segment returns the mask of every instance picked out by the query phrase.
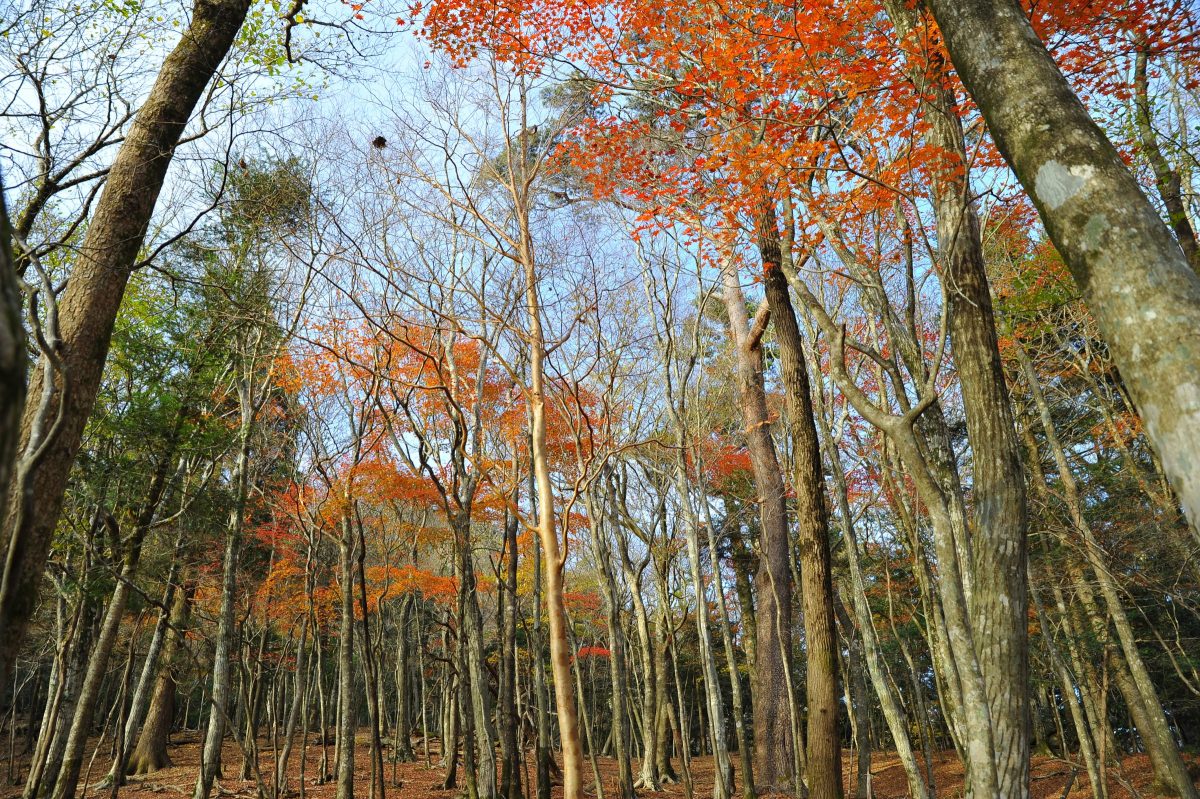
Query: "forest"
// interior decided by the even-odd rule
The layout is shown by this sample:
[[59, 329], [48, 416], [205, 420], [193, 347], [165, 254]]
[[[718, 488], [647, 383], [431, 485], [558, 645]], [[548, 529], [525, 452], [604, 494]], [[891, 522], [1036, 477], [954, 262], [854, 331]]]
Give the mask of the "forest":
[[291, 799], [889, 799], [1200, 798], [1200, 5], [1172, 0], [0, 0], [0, 797], [7, 799]]

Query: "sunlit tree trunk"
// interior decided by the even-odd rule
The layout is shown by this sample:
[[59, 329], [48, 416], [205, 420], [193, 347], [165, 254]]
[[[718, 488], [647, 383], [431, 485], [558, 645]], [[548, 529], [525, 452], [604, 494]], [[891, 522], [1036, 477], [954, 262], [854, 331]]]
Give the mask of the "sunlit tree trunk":
[[[1026, 538], [1027, 511], [1019, 447], [999, 353], [978, 217], [972, 203], [969, 159], [954, 91], [942, 85], [922, 86], [927, 142], [937, 149], [945, 163], [933, 171], [931, 183], [937, 239], [937, 258], [945, 276], [950, 342], [960, 383], [973, 464], [974, 524], [972, 546], [970, 611], [988, 699], [999, 786], [1004, 796], [1021, 797], [1029, 793], [1029, 727], [1026, 572], [1027, 553]], [[887, 3], [888, 14], [902, 37], [921, 27], [917, 12], [904, 3]], [[909, 71], [915, 81], [928, 83], [926, 65], [916, 62]]]
[[530, 360], [530, 377], [528, 389], [532, 463], [537, 495], [537, 532], [544, 558], [545, 595], [551, 663], [563, 760], [563, 783], [564, 799], [580, 799], [583, 762], [578, 716], [571, 674], [572, 653], [568, 642], [566, 612], [563, 597], [563, 572], [565, 561], [561, 549], [555, 516], [553, 491], [546, 440], [547, 436], [544, 365], [545, 347], [537, 276], [533, 258], [533, 245], [525, 218], [522, 239], [522, 263], [525, 269], [525, 288]]
[[755, 633], [756, 638], [753, 683], [755, 757], [754, 764], [756, 789], [765, 793], [788, 791], [799, 775], [794, 764], [797, 756], [793, 749], [793, 708], [791, 685], [790, 659], [792, 585], [789, 564], [791, 548], [787, 525], [784, 482], [771, 434], [763, 381], [760, 344], [761, 332], [751, 331], [744, 298], [733, 263], [723, 269], [723, 298], [729, 319], [730, 335], [736, 359], [739, 406], [758, 497], [760, 523], [760, 554], [756, 582]]

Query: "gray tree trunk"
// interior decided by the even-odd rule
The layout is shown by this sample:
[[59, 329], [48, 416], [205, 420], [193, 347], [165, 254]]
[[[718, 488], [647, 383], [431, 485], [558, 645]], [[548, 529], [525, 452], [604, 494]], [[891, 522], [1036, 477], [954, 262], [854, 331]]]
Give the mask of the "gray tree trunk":
[[355, 770], [354, 757], [355, 747], [354, 692], [355, 676], [353, 667], [354, 627], [354, 586], [355, 578], [353, 566], [355, 543], [349, 512], [345, 512], [342, 522], [341, 537], [339, 541], [340, 621], [337, 669], [338, 701], [337, 718], [336, 799], [353, 799]]
[[239, 390], [242, 413], [238, 456], [234, 467], [235, 499], [227, 531], [223, 556], [222, 598], [213, 663], [212, 686], [208, 720], [199, 774], [194, 788], [193, 799], [208, 799], [215, 779], [220, 770], [222, 742], [224, 738], [231, 690], [231, 659], [236, 631], [235, 613], [237, 572], [243, 531], [248, 482], [250, 419], [250, 390], [243, 380]]
[[1035, 32], [1017, 0], [927, 0], [958, 73], [981, 110], [997, 146], [1037, 206], [1050, 237], [1073, 274], [1128, 385], [1167, 473], [1193, 523], [1200, 519], [1200, 281], [1181, 248], [1101, 129], [1091, 118]]

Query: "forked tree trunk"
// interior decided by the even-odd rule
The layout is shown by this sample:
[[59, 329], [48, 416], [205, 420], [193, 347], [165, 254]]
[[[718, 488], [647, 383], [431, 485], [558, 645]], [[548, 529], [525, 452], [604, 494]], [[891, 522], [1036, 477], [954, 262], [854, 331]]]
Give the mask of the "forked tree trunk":
[[796, 775], [790, 679], [790, 664], [783, 655], [791, 652], [791, 617], [792, 589], [784, 481], [769, 426], [770, 420], [763, 383], [761, 348], [752, 337], [743, 294], [732, 264], [725, 266], [723, 299], [729, 316], [730, 336], [736, 356], [740, 411], [758, 497], [760, 524], [760, 556], [756, 575], [755, 656], [752, 676], [755, 784], [758, 790], [767, 793], [788, 791]]
[[[5, 540], [9, 542], [0, 591], [0, 675], [5, 675], [19, 648], [38, 597], [49, 546], [58, 521], [69, 474], [81, 442], [85, 423], [95, 403], [116, 317], [177, 144], [200, 97], [229, 50], [250, 6], [249, 0], [195, 0], [191, 21], [167, 59], [116, 155], [59, 304], [61, 370], [70, 382], [64, 398], [61, 384], [54, 386], [44, 421], [37, 403], [26, 406], [22, 420], [21, 447], [28, 450], [32, 434], [60, 414], [51, 442], [32, 442], [47, 447], [40, 457], [16, 474], [5, 520]], [[30, 383], [31, 395], [41, 396], [45, 371], [38, 370]]]
[[669, 664], [667, 625], [671, 622], [665, 617], [665, 609], [655, 614], [654, 647], [654, 671], [656, 683], [656, 704], [655, 708], [656, 746], [653, 756], [656, 762], [655, 767], [661, 781], [666, 782], [673, 782], [679, 779], [671, 763], [671, 735], [670, 710], [673, 705]]
[[537, 494], [537, 532], [545, 562], [545, 593], [551, 663], [562, 751], [564, 799], [581, 799], [583, 762], [578, 715], [571, 674], [572, 655], [568, 641], [566, 611], [563, 596], [563, 570], [565, 564], [558, 535], [547, 442], [544, 374], [545, 344], [532, 242], [528, 234], [528, 220], [524, 218], [521, 261], [525, 269], [530, 355], [530, 380], [528, 391], [530, 414], [531, 455]]
[[629, 691], [626, 676], [626, 651], [624, 631], [620, 621], [621, 597], [618, 587], [611, 543], [602, 527], [609, 516], [602, 511], [603, 498], [598, 503], [592, 492], [584, 494], [588, 513], [590, 538], [599, 571], [601, 592], [604, 598], [606, 614], [606, 629], [610, 651], [609, 656], [612, 724], [611, 738], [618, 771], [617, 798], [630, 799], [634, 796], [634, 783], [630, 756], [631, 738], [629, 727]]
[[639, 656], [642, 672], [641, 745], [642, 749], [640, 775], [634, 787], [656, 792], [661, 789], [660, 780], [657, 768], [658, 733], [657, 716], [658, 712], [657, 673], [650, 630], [649, 617], [642, 592], [642, 569], [636, 568], [630, 560], [626, 544], [623, 540], [620, 545], [621, 564], [626, 583], [629, 587], [634, 608], [639, 647]]

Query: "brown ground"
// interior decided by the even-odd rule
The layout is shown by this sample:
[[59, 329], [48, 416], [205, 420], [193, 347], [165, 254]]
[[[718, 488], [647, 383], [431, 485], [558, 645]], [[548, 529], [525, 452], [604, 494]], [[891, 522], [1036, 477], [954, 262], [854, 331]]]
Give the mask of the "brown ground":
[[[122, 799], [165, 799], [175, 795], [190, 799], [198, 768], [200, 743], [198, 733], [177, 734], [170, 753], [175, 765], [150, 775], [134, 778], [118, 792]], [[425, 766], [419, 739], [414, 747], [418, 762], [396, 764], [395, 772], [389, 759], [385, 765], [387, 799], [457, 799], [460, 790], [442, 790], [443, 770], [438, 767], [438, 742], [431, 742], [432, 766]], [[1070, 763], [1051, 757], [1036, 756], [1033, 763], [1031, 793], [1032, 799], [1082, 799], [1093, 796], [1087, 784], [1086, 770], [1079, 768], [1069, 793], [1063, 794], [1074, 768]], [[1126, 757], [1119, 767], [1110, 768], [1110, 799], [1136, 799], [1160, 795], [1152, 790], [1148, 759], [1143, 754]], [[908, 795], [903, 772], [894, 753], [873, 753], [871, 773], [872, 795], [877, 799], [896, 799]], [[243, 758], [234, 742], [227, 742], [224, 751], [226, 778], [218, 779], [213, 798], [256, 799], [255, 782], [237, 779]], [[952, 752], [939, 755], [935, 769], [937, 795], [943, 799], [962, 796], [963, 770]], [[318, 784], [315, 777], [321, 754], [319, 738], [309, 745], [305, 799], [334, 799], [334, 783]], [[370, 799], [370, 762], [367, 756], [367, 738], [360, 734], [356, 747], [356, 795]], [[710, 798], [713, 771], [711, 758], [696, 758], [692, 764], [695, 799]], [[615, 794], [616, 762], [608, 758], [598, 759], [607, 799]], [[94, 762], [89, 783], [95, 783], [108, 771], [107, 744]], [[265, 780], [272, 772], [273, 757], [269, 742], [263, 742], [260, 762]], [[685, 799], [684, 786], [673, 783], [658, 794], [640, 794], [668, 799]], [[291, 766], [291, 797], [295, 799], [299, 769], [299, 752], [293, 752]], [[854, 758], [850, 751], [844, 757], [847, 775], [848, 796], [852, 796]], [[20, 786], [0, 785], [0, 799], [20, 796]], [[591, 797], [596, 793], [589, 763], [585, 763], [585, 790]], [[93, 784], [84, 795], [89, 798], [110, 797], [111, 790], [97, 790]], [[1193, 774], [1200, 774], [1200, 757], [1190, 756]], [[553, 799], [561, 799], [561, 788], [556, 786]], [[331, 761], [335, 754], [331, 744], [329, 754]], [[528, 764], [532, 778], [532, 761]]]

